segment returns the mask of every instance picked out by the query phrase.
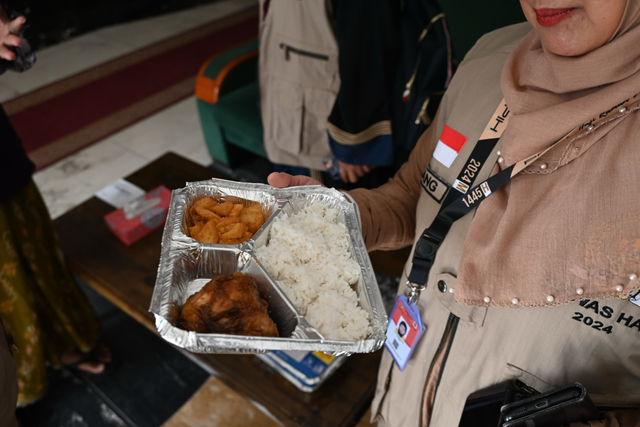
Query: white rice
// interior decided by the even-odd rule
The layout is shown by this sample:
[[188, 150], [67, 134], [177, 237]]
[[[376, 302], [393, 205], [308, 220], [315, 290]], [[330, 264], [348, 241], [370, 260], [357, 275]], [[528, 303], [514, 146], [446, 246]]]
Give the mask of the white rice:
[[327, 339], [354, 341], [365, 338], [372, 332], [368, 313], [358, 305], [358, 296], [352, 286], [356, 284], [360, 276], [360, 269], [350, 252], [349, 235], [346, 227], [340, 220], [339, 211], [322, 203], [316, 203], [308, 205], [293, 215], [282, 215], [275, 219], [271, 228], [268, 244], [256, 250], [256, 255], [262, 264], [277, 282], [302, 315]]

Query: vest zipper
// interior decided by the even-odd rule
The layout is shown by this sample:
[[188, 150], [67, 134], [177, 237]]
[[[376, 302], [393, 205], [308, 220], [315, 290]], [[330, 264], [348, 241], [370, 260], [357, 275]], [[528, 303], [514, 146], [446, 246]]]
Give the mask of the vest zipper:
[[[434, 360], [443, 348], [444, 345], [447, 345], [439, 373], [433, 400], [435, 401], [439, 385], [454, 338], [458, 326], [459, 318], [451, 313], [450, 312], [449, 318], [437, 350], [434, 356]], [[426, 389], [426, 382], [423, 389], [421, 403], [422, 401], [420, 418], [421, 422], [423, 418], [422, 409], [425, 405], [424, 404]], [[432, 363], [427, 374], [428, 379], [433, 368], [433, 360]], [[451, 335], [448, 342], [445, 342], [446, 338], [450, 333]], [[429, 415], [429, 422], [432, 414], [432, 411]]]
[[326, 55], [320, 54], [299, 49], [291, 46], [284, 43], [280, 43], [280, 48], [284, 50], [285, 54], [285, 59], [288, 61], [290, 58], [290, 52], [303, 56], [311, 57], [317, 59], [328, 61], [330, 56]]

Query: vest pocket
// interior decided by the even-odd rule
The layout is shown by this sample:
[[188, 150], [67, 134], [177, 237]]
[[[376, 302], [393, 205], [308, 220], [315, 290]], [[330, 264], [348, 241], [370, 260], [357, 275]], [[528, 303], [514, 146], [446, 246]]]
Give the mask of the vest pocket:
[[437, 289], [436, 294], [440, 303], [450, 311], [454, 315], [458, 317], [465, 322], [471, 322], [481, 327], [483, 326], [487, 311], [487, 307], [478, 307], [460, 304], [455, 302], [454, 296], [457, 283], [457, 277], [450, 273], [441, 273], [434, 276], [434, 280], [428, 284]]
[[517, 379], [523, 382], [523, 383], [541, 393], [549, 391], [557, 387], [518, 367], [509, 363], [507, 363], [502, 373], [500, 382], [508, 380]]
[[272, 96], [273, 102], [269, 117], [264, 118], [270, 122], [270, 126], [265, 126], [268, 133], [265, 137], [271, 141], [280, 149], [294, 155], [298, 155], [301, 149], [303, 114], [303, 90], [297, 84], [274, 78]]
[[337, 94], [325, 90], [310, 88], [305, 90], [304, 97], [304, 114], [302, 136], [302, 153], [309, 155], [325, 156], [330, 154], [327, 131], [327, 121], [332, 109]]

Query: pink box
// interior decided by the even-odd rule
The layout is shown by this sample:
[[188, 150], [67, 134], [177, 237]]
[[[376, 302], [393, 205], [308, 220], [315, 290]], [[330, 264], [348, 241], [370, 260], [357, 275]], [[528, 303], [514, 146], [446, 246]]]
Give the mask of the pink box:
[[170, 203], [171, 195], [171, 190], [162, 185], [145, 194], [144, 198], [140, 198], [132, 202], [128, 206], [116, 210], [106, 215], [104, 218], [110, 230], [123, 242], [127, 245], [130, 245], [148, 234], [164, 225]]

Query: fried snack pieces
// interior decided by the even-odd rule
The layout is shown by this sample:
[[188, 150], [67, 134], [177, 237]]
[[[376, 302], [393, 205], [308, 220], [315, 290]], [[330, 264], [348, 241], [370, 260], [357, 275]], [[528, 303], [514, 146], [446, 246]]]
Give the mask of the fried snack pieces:
[[265, 222], [262, 209], [259, 203], [253, 203], [249, 205], [242, 203], [234, 203], [227, 201], [219, 203], [211, 197], [204, 196], [194, 202], [189, 211], [192, 223], [189, 227], [189, 236], [203, 243], [238, 244], [250, 239]]
[[182, 309], [179, 321], [180, 327], [186, 330], [201, 333], [219, 333], [241, 335], [279, 337], [276, 325], [269, 316], [267, 311], [268, 303], [260, 297], [255, 279], [238, 272], [231, 275], [218, 276], [206, 284], [203, 288], [188, 299]]

